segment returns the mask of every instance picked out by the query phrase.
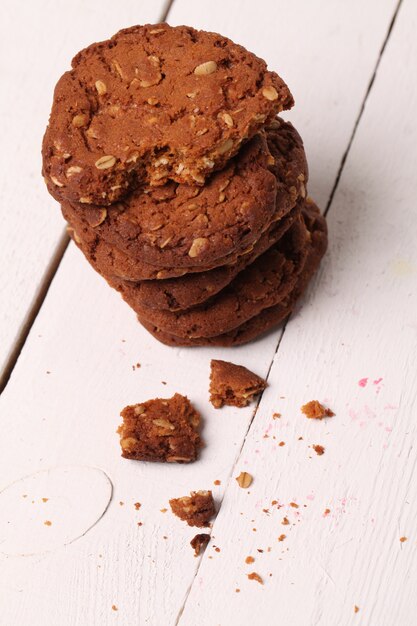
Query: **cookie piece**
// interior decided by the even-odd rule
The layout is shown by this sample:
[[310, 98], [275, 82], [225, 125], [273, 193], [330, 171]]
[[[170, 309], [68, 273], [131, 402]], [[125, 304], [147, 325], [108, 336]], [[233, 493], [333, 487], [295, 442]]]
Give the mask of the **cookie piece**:
[[111, 204], [144, 182], [161, 186], [170, 179], [180, 183], [203, 184], [207, 176], [224, 165], [236, 153], [243, 142], [254, 135], [261, 127], [279, 112], [292, 106], [293, 99], [287, 86], [276, 73], [268, 71], [265, 62], [225, 37], [184, 26], [172, 27], [166, 24], [133, 26], [120, 31], [109, 40], [93, 44], [76, 55], [72, 61], [72, 69], [64, 74], [56, 85], [52, 109], [43, 144], [43, 174], [52, 184], [51, 191], [56, 198], [85, 203]]
[[183, 463], [193, 461], [197, 458], [198, 449], [202, 446], [198, 431], [198, 427], [200, 423], [200, 414], [196, 411], [187, 398], [177, 393], [171, 399], [152, 399], [140, 404], [125, 407], [120, 414], [124, 420], [118, 430], [123, 458], [147, 461], [172, 462]]
[[225, 404], [230, 406], [243, 407], [247, 406], [255, 397], [265, 389], [267, 385], [266, 381], [243, 366], [221, 360], [211, 360], [210, 387], [209, 386], [210, 397], [210, 401], [215, 408], [220, 408]]
[[195, 536], [190, 542], [191, 547], [194, 549], [194, 555], [195, 557], [199, 556], [202, 551], [204, 551], [210, 540], [210, 535], [206, 533], [200, 533]]
[[[62, 211], [65, 218], [75, 229], [82, 241], [89, 242], [99, 239], [111, 244], [129, 257], [128, 262], [134, 266], [134, 258], [141, 264], [151, 265], [161, 271], [160, 278], [166, 278], [173, 270], [196, 271], [225, 264], [230, 256], [241, 254], [258, 240], [274, 221], [281, 219], [295, 204], [299, 196], [305, 197], [305, 185], [308, 173], [302, 140], [293, 125], [277, 119], [267, 129], [265, 134], [257, 134], [223, 170], [214, 174], [203, 188], [169, 183], [159, 188], [138, 189], [122, 202], [108, 208], [63, 202]], [[105, 261], [101, 268], [104, 274], [110, 275], [114, 272]]]
[[211, 519], [215, 514], [215, 506], [211, 490], [205, 491], [201, 490], [196, 492], [192, 491], [189, 496], [171, 499], [169, 503], [171, 507], [173, 514], [180, 518], [181, 520], [186, 521], [189, 526], [208, 527]]
[[326, 417], [332, 417], [335, 415], [332, 410], [323, 406], [320, 402], [316, 400], [312, 400], [307, 403], [301, 407], [301, 411], [307, 418], [312, 419], [318, 419], [320, 420]]
[[[325, 219], [315, 207], [315, 211], [310, 211], [305, 219], [309, 222], [309, 228], [311, 235], [311, 244], [306, 262], [294, 288], [291, 292], [282, 302], [263, 311], [231, 331], [215, 337], [205, 338], [184, 338], [165, 332], [154, 325], [138, 317], [141, 324], [161, 342], [171, 346], [221, 346], [228, 347], [245, 344], [261, 336], [279, 324], [290, 315], [298, 300], [302, 296], [318, 266], [327, 248], [327, 228]], [[312, 207], [316, 206], [308, 198], [307, 203]]]
[[277, 243], [246, 268], [224, 289], [205, 303], [186, 311], [171, 312], [145, 308], [136, 301], [132, 292], [126, 288], [123, 294], [125, 300], [141, 318], [150, 322], [166, 332], [189, 338], [208, 337], [226, 333], [258, 314], [264, 309], [274, 305], [283, 300], [293, 288], [302, 269], [308, 253], [308, 231], [301, 216]]

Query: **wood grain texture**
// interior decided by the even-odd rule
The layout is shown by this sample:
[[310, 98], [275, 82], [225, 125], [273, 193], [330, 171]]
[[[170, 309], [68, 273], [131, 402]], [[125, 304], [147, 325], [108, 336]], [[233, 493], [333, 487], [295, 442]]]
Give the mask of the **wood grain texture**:
[[334, 154], [335, 144], [347, 146], [352, 130], [352, 124], [359, 113], [362, 101], [356, 94], [364, 95], [396, 4], [393, 0], [353, 0], [349, 2], [332, 2], [328, 0], [294, 0], [290, 2], [283, 0], [211, 0], [209, 10], [201, 11], [201, 4], [192, 0], [175, 0], [169, 14], [169, 21], [173, 24], [189, 23], [198, 28], [218, 31], [245, 46], [266, 60], [270, 68], [278, 72], [290, 87], [295, 99], [295, 107], [282, 115], [295, 125], [303, 138], [309, 160], [310, 176], [309, 191], [319, 206], [325, 207], [340, 164], [340, 158]]
[[0, 378], [40, 291], [64, 232], [62, 220], [55, 201], [49, 196], [41, 177], [41, 141], [48, 119], [54, 86], [61, 74], [69, 68], [71, 59], [77, 51], [95, 40], [105, 39], [121, 28], [135, 23], [157, 21], [163, 13], [166, 1], [125, 0], [114, 10], [114, 2], [106, 0], [85, 3], [81, 0], [43, 0], [35, 2], [4, 0], [1, 7], [0, 68], [2, 80], [2, 95], [0, 99], [0, 114], [2, 121], [2, 147], [0, 175], [1, 211], [0, 246], [0, 291], [1, 295], [0, 328]]
[[[234, 471], [235, 476], [243, 469], [253, 474], [255, 480], [249, 491], [238, 490], [232, 478], [213, 531], [221, 551], [212, 561], [205, 556], [182, 615], [181, 626], [222, 624], [252, 625], [256, 610], [257, 623], [303, 625], [353, 624], [386, 626], [415, 624], [417, 567], [415, 522], [417, 516], [416, 491], [417, 315], [416, 190], [415, 164], [417, 160], [416, 85], [410, 85], [410, 76], [417, 73], [416, 4], [404, 1], [382, 60], [329, 214], [330, 251], [305, 305], [288, 325], [269, 376], [270, 388], [265, 392]], [[323, 421], [307, 420], [300, 412], [301, 404], [316, 398], [328, 403], [337, 416]], [[393, 93], [402, 113], [399, 117], [386, 111]], [[264, 585], [248, 580], [247, 573], [254, 570], [264, 579]], [[324, 455], [318, 456], [312, 447], [315, 443], [325, 446]], [[248, 567], [244, 557], [253, 555], [256, 561]], [[282, 414], [281, 419], [272, 420], [274, 410]]]
[[[333, 253], [316, 284], [316, 301], [309, 299], [288, 327], [283, 341], [298, 328], [290, 353], [301, 358], [289, 364], [286, 356], [278, 378], [274, 374], [246, 442], [263, 461], [254, 467], [251, 455], [240, 454], [254, 410], [226, 408], [216, 412], [208, 402], [208, 373], [210, 358], [230, 359], [266, 376], [281, 332], [276, 331], [257, 343], [231, 350], [207, 349], [172, 349], [159, 344], [137, 325], [134, 315], [91, 269], [72, 245], [68, 249], [0, 402], [0, 421], [6, 436], [0, 443], [0, 490], [22, 476], [53, 467], [89, 465], [103, 470], [113, 482], [113, 498], [103, 518], [81, 538], [44, 556], [12, 557], [1, 554], [2, 527], [0, 531], [0, 623], [37, 626], [110, 624], [163, 626], [177, 623], [217, 625], [252, 623], [271, 587], [247, 580], [241, 612], [231, 615], [237, 595], [229, 580], [236, 575], [236, 586], [246, 584], [235, 565], [236, 543], [241, 541], [242, 565], [250, 545], [240, 533], [254, 517], [254, 496], [238, 489], [233, 477], [245, 468], [256, 476], [252, 488], [270, 496], [289, 449], [293, 422], [280, 395], [285, 395], [297, 407], [310, 398], [309, 379], [318, 395], [317, 378], [329, 331], [326, 326], [329, 319], [340, 333], [337, 316], [346, 309], [343, 289], [336, 293], [347, 250], [341, 232], [332, 236], [340, 255]], [[265, 56], [290, 81], [299, 74], [297, 125], [308, 138], [309, 159], [321, 158], [312, 169], [311, 187], [323, 206], [327, 202], [396, 3], [368, 3], [360, 12], [356, 2], [337, 19], [331, 1], [317, 3], [322, 19], [316, 20], [304, 2], [305, 13], [286, 7], [285, 32], [298, 33], [297, 55], [285, 56], [275, 29], [281, 24], [274, 4], [268, 3], [269, 19], [256, 5], [228, 3], [209, 5], [215, 16], [196, 16], [193, 4], [176, 0], [172, 19], [225, 32]], [[168, 397], [177, 391], [188, 395], [204, 417], [203, 435], [206, 445], [198, 462], [189, 466], [157, 465], [121, 460], [116, 432], [122, 406], [155, 396]], [[169, 498], [211, 487], [218, 504], [226, 494], [201, 571], [188, 543], [195, 532], [165, 511]], [[287, 610], [283, 603], [299, 607], [308, 596], [313, 611], [324, 610], [318, 600], [323, 592], [316, 578], [317, 595], [308, 589], [314, 560], [302, 542], [292, 561], [278, 561], [284, 554], [272, 553], [285, 575], [292, 576], [303, 565], [306, 573], [303, 589], [291, 587], [285, 599], [280, 596], [281, 613], [268, 597], [262, 616], [265, 624], [272, 623]], [[273, 519], [273, 536], [283, 533], [279, 517], [257, 512], [253, 548], [267, 549]], [[321, 482], [320, 462], [330, 462], [330, 443], [324, 456], [316, 458], [306, 446], [303, 453], [313, 455], [310, 465], [295, 465], [300, 480]], [[283, 489], [295, 469], [288, 460], [278, 487], [280, 501], [304, 497], [302, 489]], [[272, 436], [264, 441], [262, 415], [269, 425], [272, 412], [278, 410], [284, 415], [272, 424], [287, 445], [279, 447]], [[335, 401], [339, 379], [334, 365], [334, 385], [327, 381], [328, 402]], [[334, 450], [350, 459], [355, 449], [344, 450], [344, 440]], [[312, 319], [312, 301], [322, 315], [323, 325]], [[307, 352], [296, 341], [309, 336], [311, 351]], [[348, 97], [342, 97], [346, 88], [339, 75], [349, 76]], [[322, 150], [310, 155], [310, 147], [322, 142]], [[360, 376], [374, 376], [369, 363]], [[267, 458], [261, 446], [276, 446]], [[334, 83], [341, 91], [340, 101], [334, 98]], [[317, 61], [302, 69], [313, 52]], [[338, 538], [337, 518], [333, 523], [335, 543]], [[247, 39], [251, 29], [258, 34], [256, 40]], [[238, 17], [241, 29], [230, 33]], [[324, 137], [322, 122], [324, 109], [327, 133]], [[352, 204], [352, 219], [361, 208]], [[367, 44], [359, 48], [356, 43], [367, 37]], [[300, 420], [302, 428], [317, 426]], [[320, 110], [315, 108], [318, 96], [322, 97]], [[309, 34], [314, 23], [315, 37]], [[323, 81], [323, 65], [328, 77]]]

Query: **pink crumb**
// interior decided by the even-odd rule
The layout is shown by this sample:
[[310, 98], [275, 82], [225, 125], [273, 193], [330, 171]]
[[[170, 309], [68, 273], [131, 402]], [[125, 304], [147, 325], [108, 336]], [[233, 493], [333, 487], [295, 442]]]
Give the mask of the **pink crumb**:
[[359, 413], [356, 411], [352, 409], [349, 410], [349, 415], [353, 422], [359, 418]]
[[307, 499], [311, 501], [313, 501], [315, 499], [315, 495], [314, 494], [310, 494], [306, 496]]
[[358, 381], [358, 385], [363, 388], [366, 387], [366, 386], [368, 382], [368, 378], [366, 377], [367, 378], [363, 378]]
[[373, 383], [375, 385], [377, 385], [381, 383], [383, 379], [382, 377], [379, 378], [374, 380]]

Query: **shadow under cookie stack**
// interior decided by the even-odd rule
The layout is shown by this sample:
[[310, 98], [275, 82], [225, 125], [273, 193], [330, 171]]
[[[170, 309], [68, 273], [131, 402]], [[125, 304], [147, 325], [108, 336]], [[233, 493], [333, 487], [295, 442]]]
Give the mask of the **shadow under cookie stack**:
[[43, 144], [43, 173], [50, 193], [60, 202], [70, 235], [92, 266], [119, 292], [136, 313], [141, 324], [159, 340], [170, 345], [238, 345], [254, 339], [286, 319], [317, 268], [327, 246], [326, 222], [307, 193], [308, 170], [302, 140], [293, 126], [276, 115], [294, 105], [291, 93], [278, 74], [268, 71], [263, 61], [221, 35], [160, 24], [134, 27], [118, 32], [111, 40], [92, 45], [73, 58], [72, 70], [64, 74], [56, 86], [52, 111]]

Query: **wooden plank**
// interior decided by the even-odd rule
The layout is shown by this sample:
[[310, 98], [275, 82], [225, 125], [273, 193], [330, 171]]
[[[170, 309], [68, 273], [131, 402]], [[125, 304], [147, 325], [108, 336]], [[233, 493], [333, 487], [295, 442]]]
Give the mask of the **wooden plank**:
[[209, 10], [201, 11], [201, 4], [192, 0], [176, 0], [169, 13], [169, 21], [173, 24], [189, 23], [198, 28], [220, 32], [245, 46], [266, 60], [271, 68], [279, 72], [290, 87], [296, 102], [293, 110], [284, 114], [298, 129], [303, 138], [309, 160], [310, 172], [309, 192], [320, 206], [326, 206], [340, 163], [339, 153], [335, 154], [335, 145], [347, 146], [352, 130], [352, 122], [359, 113], [363, 95], [366, 89], [396, 3], [391, 0], [380, 2], [375, 0], [343, 2], [295, 0], [288, 2], [284, 0], [265, 0], [261, 3], [250, 0], [211, 0]]
[[[221, 553], [206, 552], [180, 622], [181, 626], [227, 624], [258, 624], [352, 624], [413, 626], [417, 609], [415, 583], [417, 579], [416, 530], [417, 504], [414, 497], [417, 485], [416, 455], [417, 325], [416, 181], [414, 168], [417, 161], [416, 85], [409, 82], [417, 71], [417, 4], [406, 0], [400, 10], [348, 158], [329, 214], [330, 250], [319, 277], [302, 308], [287, 326], [269, 377], [270, 387], [265, 393], [227, 488], [225, 498], [212, 532]], [[308, 420], [299, 412], [302, 404], [318, 397], [335, 411], [337, 416], [324, 421]], [[233, 479], [242, 469], [254, 474], [254, 483], [248, 491], [240, 490]], [[386, 111], [393, 94], [400, 116]], [[246, 578], [252, 570], [261, 575], [264, 585]], [[325, 454], [319, 457], [312, 447], [315, 443], [325, 446]], [[244, 563], [247, 555], [255, 556], [254, 564]], [[272, 420], [274, 410], [282, 414], [281, 419]]]
[[0, 48], [0, 63], [2, 78], [2, 96], [0, 100], [0, 114], [2, 121], [2, 166], [0, 170], [0, 188], [2, 200], [0, 239], [0, 266], [8, 269], [1, 272], [0, 285], [2, 300], [0, 323], [0, 380], [45, 280], [64, 232], [61, 218], [55, 202], [48, 194], [41, 177], [41, 163], [40, 148], [50, 109], [54, 85], [61, 74], [69, 67], [72, 56], [92, 41], [106, 38], [122, 27], [138, 22], [157, 21], [163, 13], [166, 0], [154, 2], [126, 0], [114, 11], [114, 2], [105, 0], [86, 3], [81, 0], [70, 2], [63, 0], [44, 0], [36, 2], [5, 0], [2, 5]]
[[[253, 345], [230, 350], [206, 349], [171, 349], [159, 344], [137, 325], [134, 315], [89, 267], [75, 248], [70, 245], [0, 402], [1, 422], [7, 425], [8, 436], [0, 444], [0, 508], [5, 497], [8, 508], [19, 478], [56, 468], [97, 468], [112, 480], [113, 496], [102, 518], [105, 476], [98, 497], [93, 486], [90, 495], [96, 506], [97, 523], [92, 525], [89, 513], [86, 535], [57, 547], [55, 539], [65, 533], [53, 533], [48, 551], [40, 553], [31, 542], [32, 556], [16, 556], [20, 528], [44, 521], [53, 522], [30, 536], [42, 538], [41, 548], [45, 550], [45, 532], [62, 524], [56, 482], [34, 482], [33, 494], [23, 492], [36, 512], [23, 504], [24, 523], [13, 529], [0, 527], [0, 614], [5, 623], [57, 624], [108, 624], [116, 620], [122, 624], [175, 624], [199, 565], [188, 544], [195, 532], [163, 510], [170, 497], [183, 495], [192, 489], [213, 488], [216, 500], [220, 502], [252, 417], [252, 408], [215, 410], [207, 403], [209, 358], [227, 358], [244, 364], [265, 376], [268, 370], [280, 335], [279, 330]], [[378, 3], [378, 18], [367, 8], [359, 21], [357, 5], [340, 20], [338, 37], [328, 38], [326, 56], [334, 61], [328, 65], [328, 90], [351, 66], [353, 56], [357, 67], [349, 98], [338, 104], [329, 96], [328, 116], [329, 140], [322, 158], [323, 176], [311, 182], [322, 203], [326, 203], [339, 165], [389, 24], [394, 2]], [[207, 444], [199, 462], [190, 466], [165, 466], [128, 462], [120, 458], [116, 430], [123, 405], [155, 396], [169, 397], [176, 391], [188, 394], [204, 416], [203, 437]], [[298, 98], [317, 141], [323, 137], [322, 126], [311, 118], [316, 95], [311, 86], [319, 83], [323, 68], [317, 63], [309, 67], [310, 73]], [[259, 32], [259, 22], [271, 29], [269, 60], [280, 70], [285, 65], [272, 55], [276, 45], [275, 24], [252, 12], [251, 4], [244, 5], [243, 25], [250, 19]], [[299, 43], [307, 42], [302, 59], [311, 51], [307, 34], [312, 23], [289, 11], [286, 29], [306, 34]], [[315, 25], [317, 41], [322, 43], [329, 31], [326, 9], [332, 17], [332, 1], [321, 4], [324, 18]], [[222, 30], [226, 13], [230, 24], [234, 23], [235, 5], [215, 6], [218, 17], [218, 30]], [[373, 29], [367, 46], [356, 53], [356, 45], [342, 46], [340, 42], [356, 41]], [[73, 481], [62, 485], [62, 497], [74, 503]], [[65, 518], [66, 538], [78, 511], [75, 504]], [[287, 55], [285, 62], [295, 67], [301, 61]], [[45, 505], [51, 507], [44, 519], [37, 509]], [[219, 558], [213, 547], [207, 555]], [[181, 21], [188, 22], [195, 18], [184, 15]], [[236, 521], [228, 507], [230, 524]], [[213, 480], [221, 480], [221, 486], [213, 486]], [[309, 127], [300, 119], [301, 130]], [[133, 503], [142, 503], [138, 512]]]

